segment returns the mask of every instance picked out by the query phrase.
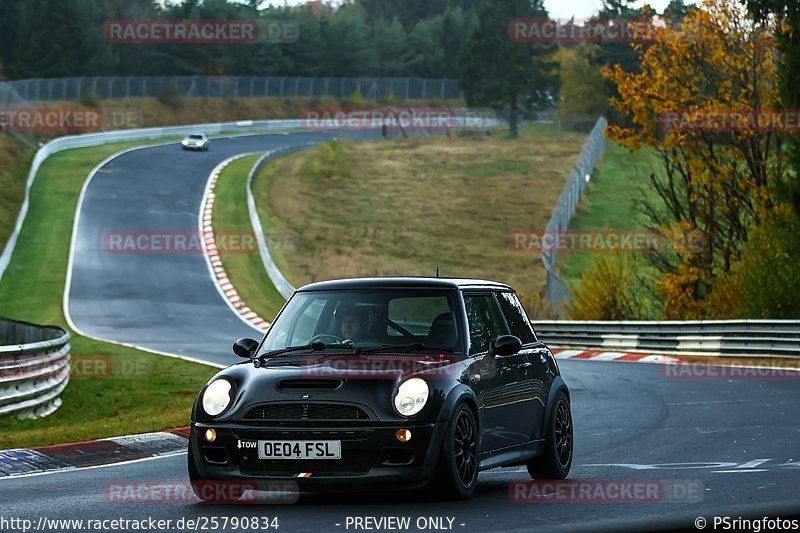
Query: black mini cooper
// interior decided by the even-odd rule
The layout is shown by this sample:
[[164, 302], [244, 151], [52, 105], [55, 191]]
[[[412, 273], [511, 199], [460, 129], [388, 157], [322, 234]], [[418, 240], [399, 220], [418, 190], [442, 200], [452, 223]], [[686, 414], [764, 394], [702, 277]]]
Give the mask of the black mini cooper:
[[[440, 278], [368, 278], [314, 283], [297, 290], [284, 306], [262, 340], [240, 339], [232, 348], [245, 361], [222, 370], [200, 392], [192, 412], [188, 465], [192, 486], [238, 482], [257, 483], [292, 481], [301, 490], [435, 487], [436, 493], [456, 498], [469, 498], [475, 491], [479, 471], [502, 466], [525, 465], [532, 478], [565, 479], [572, 463], [573, 435], [569, 392], [552, 353], [537, 337], [520, 302], [511, 287], [492, 281]], [[194, 489], [202, 499], [210, 499], [204, 491]]]

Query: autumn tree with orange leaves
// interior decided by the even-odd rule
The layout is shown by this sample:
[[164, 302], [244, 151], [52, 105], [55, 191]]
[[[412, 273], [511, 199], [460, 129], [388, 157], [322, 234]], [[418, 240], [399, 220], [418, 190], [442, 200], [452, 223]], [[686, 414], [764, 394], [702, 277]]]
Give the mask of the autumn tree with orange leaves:
[[773, 184], [785, 169], [780, 125], [759, 123], [763, 114], [767, 119], [778, 106], [775, 42], [769, 22], [755, 22], [740, 4], [727, 0], [705, 0], [676, 25], [661, 28], [650, 42], [634, 44], [641, 58], [641, 72], [632, 74], [617, 66], [603, 72], [616, 86], [619, 94], [611, 104], [629, 117], [631, 126], [609, 126], [608, 136], [631, 151], [651, 147], [662, 159], [665, 172], [646, 177], [659, 196], [656, 202], [643, 200], [640, 207], [648, 216], [654, 229], [660, 230], [674, 245], [649, 255], [654, 265], [662, 275], [656, 286], [664, 300], [664, 318], [701, 318], [714, 313], [709, 308], [709, 298], [717, 281], [733, 267], [750, 235], [774, 206]]

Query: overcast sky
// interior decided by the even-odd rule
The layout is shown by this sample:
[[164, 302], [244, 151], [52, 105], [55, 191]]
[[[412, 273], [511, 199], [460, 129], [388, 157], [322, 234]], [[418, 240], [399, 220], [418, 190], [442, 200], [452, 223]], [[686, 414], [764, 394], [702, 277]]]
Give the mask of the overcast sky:
[[[597, 12], [602, 4], [601, 0], [544, 0], [545, 5], [551, 18], [569, 18], [573, 16], [577, 18], [586, 18], [591, 16]], [[656, 10], [660, 13], [668, 4], [670, 0], [651, 0], [647, 2], [637, 2], [635, 6], [639, 6], [648, 3]], [[307, 0], [269, 0], [263, 4], [282, 5], [287, 2], [290, 5], [304, 4]]]

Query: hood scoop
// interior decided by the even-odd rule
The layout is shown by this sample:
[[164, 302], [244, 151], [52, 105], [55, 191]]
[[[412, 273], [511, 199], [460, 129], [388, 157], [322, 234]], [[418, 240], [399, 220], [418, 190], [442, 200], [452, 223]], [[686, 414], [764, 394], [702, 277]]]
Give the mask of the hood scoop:
[[342, 385], [342, 379], [307, 379], [287, 379], [279, 380], [276, 385], [278, 390], [287, 392], [304, 391], [334, 390], [338, 388]]

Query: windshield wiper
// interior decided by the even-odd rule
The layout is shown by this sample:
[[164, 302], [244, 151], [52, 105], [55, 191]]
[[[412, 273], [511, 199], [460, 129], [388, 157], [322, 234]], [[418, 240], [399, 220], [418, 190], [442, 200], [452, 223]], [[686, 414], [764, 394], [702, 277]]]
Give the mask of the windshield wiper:
[[257, 358], [262, 361], [266, 359], [292, 352], [305, 350], [322, 351], [328, 348], [342, 348], [353, 349], [352, 343], [344, 343], [328, 344], [321, 342], [316, 342], [305, 345], [294, 346], [267, 352]]
[[402, 350], [421, 350], [425, 348], [424, 342], [413, 342], [412, 343], [393, 345], [386, 345], [370, 348], [355, 348], [355, 354], [363, 354]]

